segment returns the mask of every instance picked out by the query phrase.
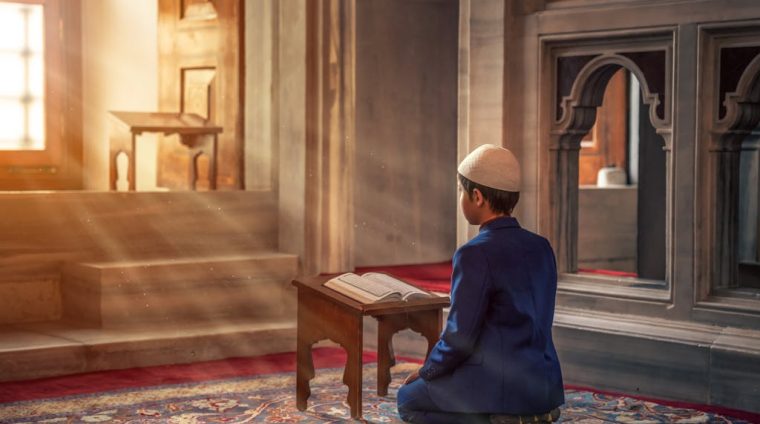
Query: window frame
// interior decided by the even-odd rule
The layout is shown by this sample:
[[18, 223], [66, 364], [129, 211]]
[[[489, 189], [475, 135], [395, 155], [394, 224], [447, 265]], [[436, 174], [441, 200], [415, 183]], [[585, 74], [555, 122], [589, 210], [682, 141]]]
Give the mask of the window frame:
[[0, 0], [7, 3], [40, 4], [44, 9], [44, 70], [45, 150], [0, 150], [0, 190], [57, 190], [82, 188], [82, 106], [81, 45], [81, 0]]
[[[736, 256], [738, 233], [738, 221], [730, 231], [735, 231], [734, 235], [721, 235], [720, 222], [726, 219], [723, 215], [732, 213], [732, 207], [725, 206], [727, 197], [720, 189], [719, 153], [726, 148], [727, 141], [722, 139], [732, 131], [742, 132], [741, 123], [748, 117], [741, 103], [748, 104], [748, 90], [760, 83], [756, 82], [750, 86], [744, 84], [760, 78], [760, 56], [756, 56], [743, 70], [735, 91], [727, 91], [722, 99], [720, 89], [721, 49], [737, 47], [760, 47], [760, 20], [725, 23], [710, 23], [699, 25], [699, 67], [704, 70], [699, 78], [696, 95], [704, 101], [698, 103], [697, 116], [702, 118], [697, 129], [698, 154], [695, 181], [705, 190], [695, 190], [696, 199], [698, 236], [696, 240], [697, 266], [697, 279], [694, 297], [695, 309], [708, 314], [729, 312], [760, 316], [760, 299], [740, 293], [743, 287], [730, 287], [736, 275], [722, 274], [718, 269], [725, 264], [724, 256], [733, 258], [734, 264], [738, 263]], [[717, 105], [722, 103], [727, 111], [722, 117]], [[738, 210], [738, 197], [734, 206]]]
[[[674, 242], [673, 231], [674, 197], [672, 100], [673, 94], [673, 55], [676, 32], [673, 27], [655, 28], [636, 31], [614, 31], [602, 33], [576, 33], [572, 35], [546, 35], [540, 37], [540, 58], [539, 109], [539, 135], [542, 154], [540, 178], [539, 232], [548, 236], [556, 252], [558, 261], [558, 295], [562, 303], [569, 306], [588, 303], [577, 299], [578, 295], [593, 299], [606, 298], [612, 300], [606, 305], [611, 309], [627, 309], [626, 302], [645, 303], [649, 306], [671, 304], [674, 298]], [[557, 103], [557, 58], [565, 56], [596, 55], [580, 72], [592, 73], [604, 66], [621, 66], [634, 73], [642, 85], [645, 101], [652, 105], [658, 93], [649, 93], [642, 72], [616, 57], [617, 53], [649, 51], [665, 51], [665, 78], [663, 94], [664, 117], [658, 117], [653, 106], [650, 116], [656, 129], [665, 141], [666, 159], [666, 265], [664, 288], [633, 288], [632, 283], [651, 285], [652, 280], [580, 274], [576, 271], [578, 264], [578, 162], [582, 135], [573, 131], [578, 119], [595, 121], [595, 115], [566, 113], [572, 108], [584, 108], [589, 99], [582, 99], [576, 83], [570, 96], [559, 100], [563, 110], [562, 118], [555, 118], [555, 107]], [[577, 76], [575, 83], [582, 79], [587, 82], [592, 75]], [[572, 148], [570, 138], [577, 139], [577, 150]], [[565, 170], [559, 167], [574, 163]]]

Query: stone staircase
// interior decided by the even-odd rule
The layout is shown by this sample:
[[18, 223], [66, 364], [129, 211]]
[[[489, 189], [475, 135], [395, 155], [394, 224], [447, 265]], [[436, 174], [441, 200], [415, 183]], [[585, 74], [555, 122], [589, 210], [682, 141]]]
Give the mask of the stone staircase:
[[244, 256], [208, 257], [193, 259], [141, 260], [143, 261], [74, 263], [64, 267], [62, 278], [63, 316], [69, 320], [109, 328], [146, 324], [199, 322], [244, 317], [265, 319], [284, 315], [287, 309], [293, 307], [292, 302], [286, 295], [286, 290], [297, 271], [297, 256], [279, 253], [261, 253]]
[[209, 360], [295, 350], [295, 293], [290, 284], [298, 269], [298, 256], [274, 252], [258, 252], [247, 255], [193, 258], [69, 263], [64, 266], [61, 275], [62, 320], [49, 322], [7, 324], [0, 327], [0, 381], [20, 380], [93, 371]]

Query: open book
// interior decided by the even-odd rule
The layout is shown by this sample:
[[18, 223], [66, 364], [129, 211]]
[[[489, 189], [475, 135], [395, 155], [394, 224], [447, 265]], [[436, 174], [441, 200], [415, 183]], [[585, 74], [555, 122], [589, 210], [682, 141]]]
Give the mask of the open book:
[[366, 304], [401, 300], [405, 301], [410, 299], [431, 297], [431, 294], [398, 279], [386, 274], [374, 272], [370, 272], [360, 275], [349, 273], [343, 274], [333, 278], [324, 283], [324, 286], [336, 291], [361, 303]]

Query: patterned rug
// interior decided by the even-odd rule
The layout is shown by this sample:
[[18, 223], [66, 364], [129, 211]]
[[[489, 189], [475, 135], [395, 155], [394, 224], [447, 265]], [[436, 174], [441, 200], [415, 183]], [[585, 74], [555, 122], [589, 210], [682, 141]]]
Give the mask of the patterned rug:
[[[341, 384], [342, 368], [317, 369], [316, 378], [311, 381], [312, 394], [305, 412], [295, 409], [295, 375], [289, 372], [197, 382], [118, 390], [45, 399], [29, 400], [0, 404], [0, 423], [134, 423], [159, 422], [183, 424], [202, 423], [328, 423], [349, 421], [349, 410], [346, 402], [347, 388]], [[561, 423], [743, 423], [749, 422], [691, 409], [673, 407], [626, 397], [601, 394], [578, 390], [566, 390], [567, 401], [562, 410]], [[363, 423], [400, 423], [396, 409], [395, 394], [403, 377], [420, 365], [403, 363], [393, 368], [393, 380], [387, 397], [378, 397], [376, 393], [376, 364], [369, 364], [364, 367], [363, 408]]]

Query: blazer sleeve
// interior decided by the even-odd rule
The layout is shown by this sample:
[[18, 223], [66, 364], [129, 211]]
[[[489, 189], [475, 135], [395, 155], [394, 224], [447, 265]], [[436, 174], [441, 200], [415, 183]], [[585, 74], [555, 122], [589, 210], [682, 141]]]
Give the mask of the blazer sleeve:
[[486, 310], [490, 283], [487, 263], [485, 257], [478, 247], [465, 245], [456, 252], [453, 259], [453, 267], [451, 297], [451, 306], [446, 325], [439, 341], [434, 346], [419, 373], [420, 377], [425, 380], [430, 380], [453, 371], [457, 366], [471, 355], [480, 334]]

